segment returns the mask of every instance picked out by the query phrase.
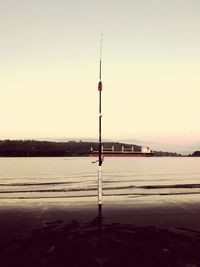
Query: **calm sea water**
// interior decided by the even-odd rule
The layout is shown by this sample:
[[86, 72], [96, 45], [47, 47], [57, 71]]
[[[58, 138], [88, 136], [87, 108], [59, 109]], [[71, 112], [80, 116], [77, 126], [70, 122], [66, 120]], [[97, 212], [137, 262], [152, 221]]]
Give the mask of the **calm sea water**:
[[[98, 164], [92, 164], [95, 158], [67, 158], [0, 158], [0, 199], [32, 199], [82, 197], [89, 196], [95, 196], [97, 193], [97, 170]], [[103, 187], [105, 196], [117, 196], [122, 195], [126, 196], [163, 195], [200, 194], [200, 158], [168, 158], [164, 157], [160, 158], [105, 158], [103, 165]]]

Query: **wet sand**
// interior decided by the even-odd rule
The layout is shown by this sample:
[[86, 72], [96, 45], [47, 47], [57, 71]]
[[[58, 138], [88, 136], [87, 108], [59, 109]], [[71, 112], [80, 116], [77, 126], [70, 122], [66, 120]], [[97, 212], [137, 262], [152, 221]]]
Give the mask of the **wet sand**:
[[185, 266], [189, 267], [200, 266], [200, 202], [199, 195], [181, 196], [121, 197], [108, 197], [104, 198], [102, 217], [98, 217], [96, 198], [45, 200], [41, 201], [35, 200], [18, 201], [12, 200], [0, 203], [0, 266], [38, 266], [111, 266], [115, 267], [120, 266]]

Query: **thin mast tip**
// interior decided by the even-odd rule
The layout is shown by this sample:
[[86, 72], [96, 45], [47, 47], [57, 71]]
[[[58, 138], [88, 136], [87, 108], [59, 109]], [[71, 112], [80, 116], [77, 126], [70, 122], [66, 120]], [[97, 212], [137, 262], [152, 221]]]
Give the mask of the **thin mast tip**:
[[101, 33], [100, 46], [100, 61], [102, 61], [102, 51], [103, 37], [103, 33]]
[[[100, 60], [99, 73], [99, 79], [101, 82], [101, 70], [102, 56], [102, 51], [103, 37], [103, 33], [101, 33], [100, 46]], [[102, 91], [102, 87], [101, 85], [101, 89]]]

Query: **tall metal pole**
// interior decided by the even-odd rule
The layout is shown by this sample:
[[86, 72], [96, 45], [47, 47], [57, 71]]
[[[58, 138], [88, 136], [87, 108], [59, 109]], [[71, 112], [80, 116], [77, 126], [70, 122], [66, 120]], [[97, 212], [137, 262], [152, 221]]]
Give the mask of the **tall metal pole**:
[[102, 59], [102, 47], [103, 35], [101, 35], [100, 52], [99, 72], [99, 81], [98, 85], [99, 97], [99, 158], [98, 163], [99, 161], [98, 172], [98, 206], [99, 212], [101, 215], [102, 205], [102, 162], [103, 164], [102, 155], [102, 143], [101, 134], [102, 130], [101, 123], [102, 118], [101, 107], [101, 101], [102, 83], [101, 77]]

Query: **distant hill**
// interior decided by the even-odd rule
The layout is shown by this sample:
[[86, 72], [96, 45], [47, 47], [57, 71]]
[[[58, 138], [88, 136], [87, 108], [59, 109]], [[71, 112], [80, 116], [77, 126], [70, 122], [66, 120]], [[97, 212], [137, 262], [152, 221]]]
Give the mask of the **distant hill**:
[[[75, 156], [88, 156], [92, 146], [94, 150], [98, 150], [98, 142], [84, 142], [80, 141], [78, 142], [74, 141], [64, 142], [39, 141], [36, 140], [0, 140], [0, 157], [52, 157]], [[128, 144], [116, 142], [103, 142], [102, 145], [108, 147], [115, 146], [115, 150], [120, 150], [122, 146], [134, 146], [134, 151], [141, 151], [141, 146], [133, 144]], [[154, 151], [154, 156], [179, 156], [178, 154], [174, 153], [158, 151]]]

